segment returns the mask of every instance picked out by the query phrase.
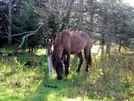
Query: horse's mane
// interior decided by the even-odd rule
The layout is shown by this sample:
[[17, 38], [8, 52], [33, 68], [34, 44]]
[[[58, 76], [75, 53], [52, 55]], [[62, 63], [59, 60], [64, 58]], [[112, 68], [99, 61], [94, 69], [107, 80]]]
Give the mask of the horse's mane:
[[[63, 32], [59, 33], [55, 39], [54, 45], [54, 49], [53, 53], [52, 58], [53, 65], [55, 65], [60, 61], [60, 57], [59, 54], [60, 50], [61, 38], [62, 33]], [[55, 69], [55, 66], [54, 67]]]
[[62, 42], [63, 43], [65, 35], [69, 35], [69, 32], [65, 30], [63, 31], [57, 35], [56, 40], [55, 38], [54, 49], [56, 54], [58, 50], [59, 53], [60, 52], [61, 46]]
[[60, 36], [60, 35], [59, 33], [55, 40], [54, 45], [54, 49], [53, 56], [58, 55], [57, 53], [60, 49], [59, 50], [60, 39], [61, 41]]
[[53, 58], [54, 58], [53, 63], [58, 63], [60, 61], [61, 57], [63, 51], [60, 50], [62, 50], [62, 46], [64, 39], [65, 36], [70, 34], [69, 33], [69, 32], [65, 30], [63, 31], [57, 35], [56, 39], [55, 40], [54, 45]]

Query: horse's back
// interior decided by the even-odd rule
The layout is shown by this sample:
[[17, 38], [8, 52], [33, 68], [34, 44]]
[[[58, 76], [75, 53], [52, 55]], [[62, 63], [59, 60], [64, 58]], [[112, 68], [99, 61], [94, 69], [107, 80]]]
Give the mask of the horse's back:
[[74, 41], [85, 41], [83, 42], [89, 41], [90, 38], [89, 37], [86, 32], [78, 31], [73, 31], [69, 33], [72, 39], [77, 39]]
[[71, 54], [75, 54], [80, 52], [90, 43], [90, 39], [88, 35], [87, 34], [87, 33], [80, 31], [64, 31], [62, 32], [63, 36], [62, 34], [63, 43], [66, 43], [64, 44], [65, 50], [69, 51], [67, 50], [70, 50]]

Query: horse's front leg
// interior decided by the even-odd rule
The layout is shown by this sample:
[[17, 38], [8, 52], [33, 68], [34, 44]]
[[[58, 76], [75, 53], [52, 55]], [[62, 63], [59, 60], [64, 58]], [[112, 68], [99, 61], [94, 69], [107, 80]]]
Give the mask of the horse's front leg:
[[70, 54], [68, 52], [66, 56], [64, 56], [64, 58], [65, 70], [66, 77], [69, 73], [69, 69], [70, 59]]
[[79, 54], [78, 52], [78, 55], [80, 62], [78, 66], [77, 72], [79, 72], [82, 64], [83, 63], [83, 59], [81, 51]]
[[51, 73], [51, 62], [50, 64], [51, 61], [49, 55], [47, 59], [48, 61], [48, 74], [50, 77]]

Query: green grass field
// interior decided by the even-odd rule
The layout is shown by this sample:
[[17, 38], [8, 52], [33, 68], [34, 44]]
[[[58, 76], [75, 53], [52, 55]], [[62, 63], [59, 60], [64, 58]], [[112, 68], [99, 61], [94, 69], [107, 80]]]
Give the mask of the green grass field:
[[[85, 72], [85, 60], [82, 66], [81, 71], [78, 73], [75, 72], [77, 68], [78, 62], [78, 60], [77, 56], [71, 56], [71, 62], [70, 73], [68, 77], [65, 77], [64, 72], [63, 74], [63, 79], [61, 80], [57, 80], [56, 77], [56, 73], [52, 76], [49, 77], [48, 74], [47, 60], [46, 51], [45, 49], [37, 49], [34, 54], [29, 54], [25, 52], [21, 51], [18, 55], [11, 57], [0, 57], [0, 101], [126, 101], [133, 101], [134, 99], [134, 57], [132, 56], [124, 56], [120, 54], [112, 55], [109, 58], [106, 54], [103, 58], [101, 56], [97, 55], [93, 55], [93, 65], [88, 73]], [[37, 61], [33, 64], [29, 66], [25, 66], [24, 64], [29, 60], [33, 60]], [[6, 51], [6, 49], [0, 49], [2, 51]]]

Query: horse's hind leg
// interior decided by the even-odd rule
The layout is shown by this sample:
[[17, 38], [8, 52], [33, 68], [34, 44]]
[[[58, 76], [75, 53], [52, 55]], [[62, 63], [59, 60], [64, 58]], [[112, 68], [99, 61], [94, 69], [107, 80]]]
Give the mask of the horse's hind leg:
[[79, 54], [78, 52], [78, 56], [80, 61], [77, 71], [78, 72], [79, 72], [82, 64], [83, 63], [83, 59], [81, 51]]
[[89, 48], [85, 47], [84, 52], [85, 57], [86, 61], [86, 73], [88, 70], [88, 68], [91, 63], [91, 50], [90, 52]]

